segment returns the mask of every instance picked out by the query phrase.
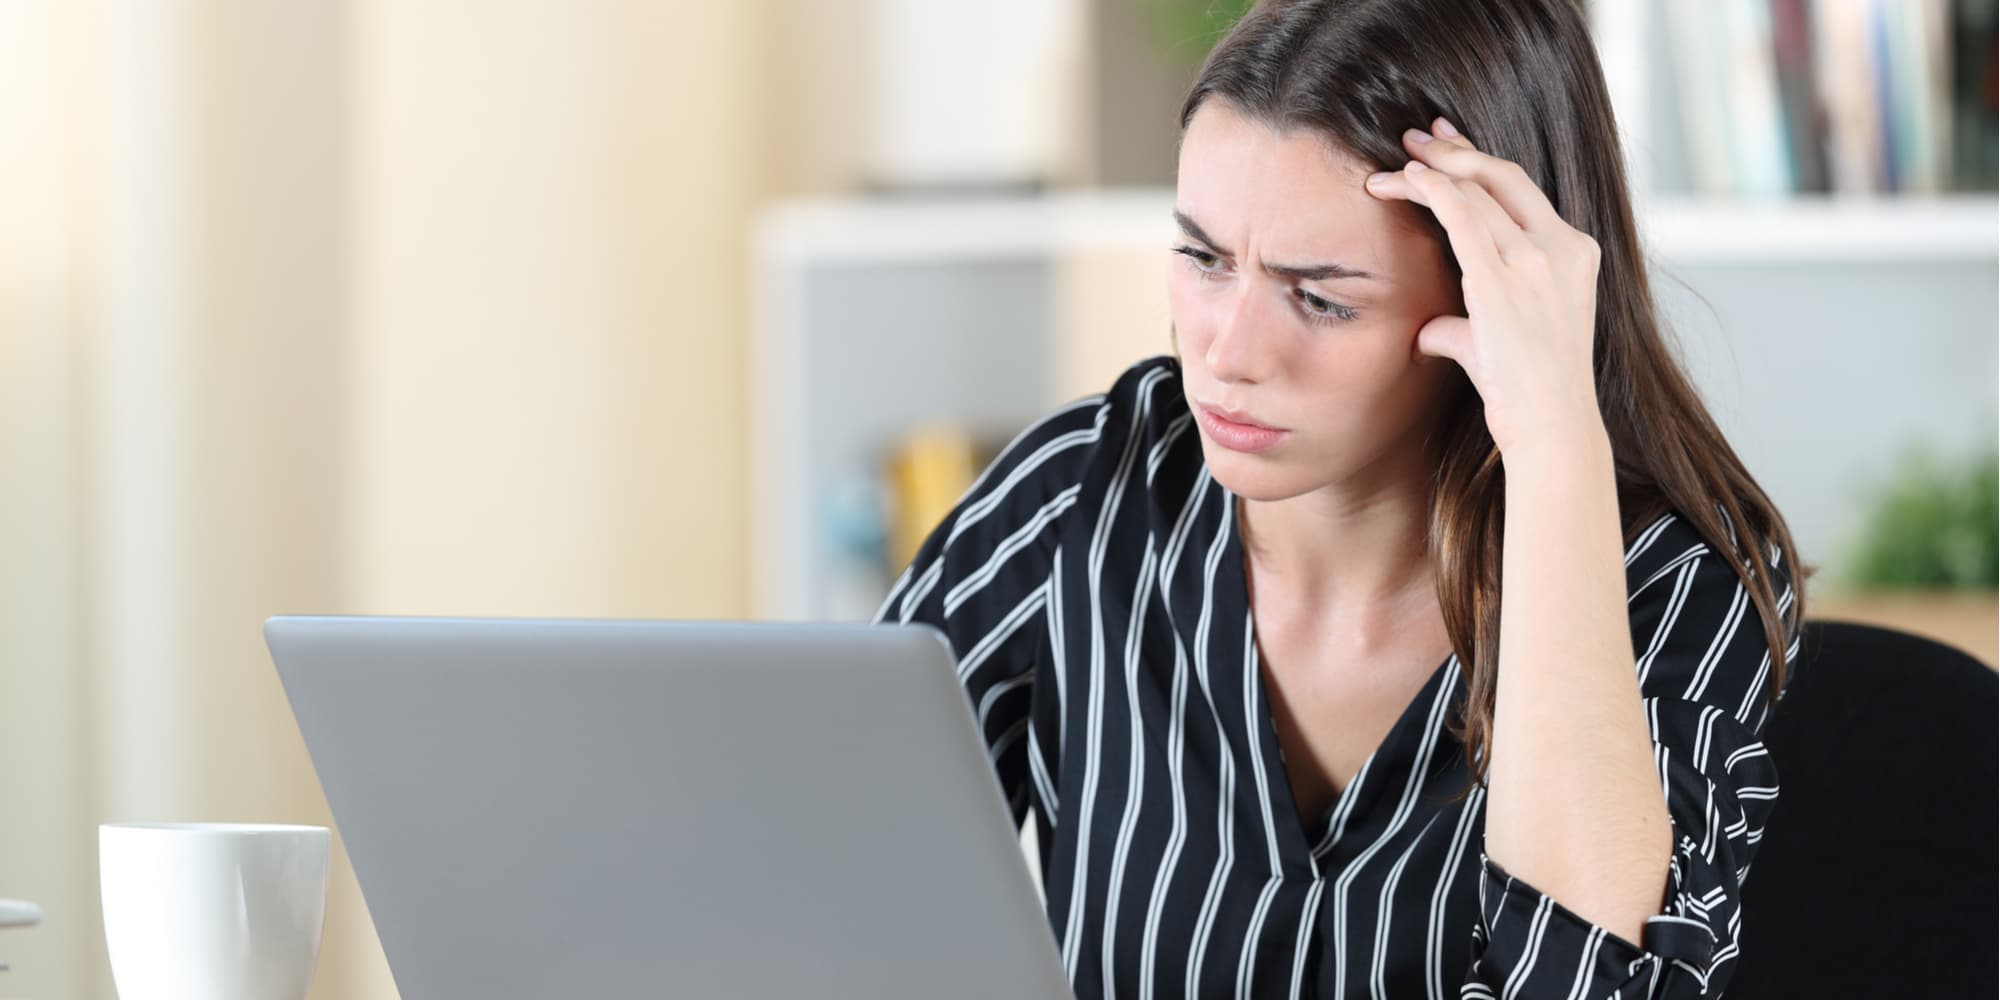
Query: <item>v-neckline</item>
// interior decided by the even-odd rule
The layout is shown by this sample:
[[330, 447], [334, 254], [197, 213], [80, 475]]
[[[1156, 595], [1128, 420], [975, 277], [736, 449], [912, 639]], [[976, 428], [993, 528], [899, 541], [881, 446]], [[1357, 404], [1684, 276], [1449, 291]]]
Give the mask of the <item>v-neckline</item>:
[[1237, 495], [1211, 478], [1223, 495], [1223, 529], [1227, 534], [1223, 564], [1230, 568], [1232, 594], [1244, 609], [1248, 662], [1244, 666], [1253, 676], [1253, 692], [1259, 703], [1254, 713], [1258, 727], [1256, 751], [1271, 765], [1266, 774], [1274, 774], [1273, 809], [1284, 814], [1278, 819], [1316, 864], [1336, 825], [1344, 826], [1359, 808], [1359, 792], [1372, 790], [1380, 781], [1371, 777], [1380, 758], [1402, 738], [1413, 713], [1435, 701], [1437, 686], [1456, 658], [1453, 652], [1440, 662], [1345, 786], [1337, 790], [1325, 810], [1308, 824], [1295, 797], [1289, 767], [1276, 731], [1269, 685], [1263, 673], [1263, 662], [1249, 590], [1249, 563], [1238, 520]]

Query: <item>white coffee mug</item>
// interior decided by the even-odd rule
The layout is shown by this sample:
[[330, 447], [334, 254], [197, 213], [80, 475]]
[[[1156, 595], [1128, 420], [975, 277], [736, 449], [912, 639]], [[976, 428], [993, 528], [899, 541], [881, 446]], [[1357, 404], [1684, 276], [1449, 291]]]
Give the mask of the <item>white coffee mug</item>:
[[233, 824], [108, 824], [100, 827], [100, 880], [106, 938], [116, 990], [121, 1000], [305, 1000], [315, 971], [323, 925], [331, 833], [325, 827]]

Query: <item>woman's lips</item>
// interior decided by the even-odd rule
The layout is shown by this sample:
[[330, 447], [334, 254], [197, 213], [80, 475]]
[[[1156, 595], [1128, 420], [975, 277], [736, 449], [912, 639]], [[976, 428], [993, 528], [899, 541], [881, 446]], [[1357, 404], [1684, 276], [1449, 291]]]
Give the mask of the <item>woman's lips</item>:
[[1211, 439], [1229, 449], [1246, 453], [1260, 452], [1275, 445], [1288, 435], [1289, 431], [1233, 420], [1203, 404], [1196, 403], [1195, 408], [1198, 419]]

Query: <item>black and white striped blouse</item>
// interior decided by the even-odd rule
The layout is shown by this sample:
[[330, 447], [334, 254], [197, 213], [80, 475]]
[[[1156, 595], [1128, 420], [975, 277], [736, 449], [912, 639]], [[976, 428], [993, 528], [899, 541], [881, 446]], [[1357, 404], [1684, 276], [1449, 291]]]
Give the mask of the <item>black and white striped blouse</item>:
[[1232, 494], [1209, 476], [1172, 357], [1135, 364], [1110, 390], [1049, 413], [1009, 444], [929, 537], [890, 593], [876, 620], [930, 623], [944, 632], [1017, 822], [1034, 806], [1049, 921], [1077, 997], [1712, 997], [1720, 994], [1739, 949], [1739, 889], [1777, 794], [1777, 774], [1760, 741], [1771, 671], [1761, 623], [1727, 560], [1673, 514], [1649, 526], [1626, 551], [1630, 618], [1641, 685], [1677, 843], [1663, 905], [1636, 945], [1591, 924], [1483, 855], [1484, 790], [1468, 787], [1462, 746], [1445, 727], [1465, 695], [1464, 672], [1455, 656], [1442, 663], [1325, 816], [1307, 826], [1293, 803], [1258, 662]]

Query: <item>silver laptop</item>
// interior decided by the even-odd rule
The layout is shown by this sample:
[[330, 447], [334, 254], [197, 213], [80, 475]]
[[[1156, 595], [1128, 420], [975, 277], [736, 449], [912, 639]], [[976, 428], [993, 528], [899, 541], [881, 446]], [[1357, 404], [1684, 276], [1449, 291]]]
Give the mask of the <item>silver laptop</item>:
[[303, 617], [268, 620], [265, 636], [404, 1000], [581, 997], [797, 998], [1069, 997], [1054, 939], [943, 637], [925, 626]]

